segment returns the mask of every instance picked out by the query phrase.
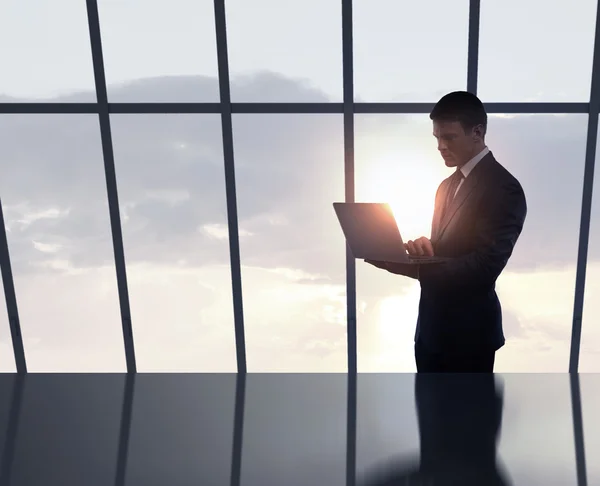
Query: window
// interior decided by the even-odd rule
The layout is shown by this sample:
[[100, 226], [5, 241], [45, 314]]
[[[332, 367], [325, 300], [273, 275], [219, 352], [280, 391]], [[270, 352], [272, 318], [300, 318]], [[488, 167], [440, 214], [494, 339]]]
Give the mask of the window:
[[0, 80], [0, 102], [43, 100], [49, 102], [95, 102], [94, 78], [86, 6], [86, 2], [78, 0], [67, 0], [50, 3], [44, 0], [35, 0], [25, 3], [18, 0], [5, 0], [0, 7], [0, 65], [2, 69]]
[[98, 117], [94, 115], [2, 115], [0, 119], [0, 186], [20, 319], [28, 370], [34, 372], [122, 371], [126, 368], [118, 297]]
[[600, 213], [600, 170], [598, 154], [600, 150], [600, 145], [597, 144], [593, 190], [592, 205], [586, 274], [581, 340], [579, 367], [580, 372], [596, 373], [600, 371], [600, 328], [598, 324], [600, 317]]
[[[9, 321], [5, 303], [0, 311], [0, 373], [12, 372], [16, 372], [16, 367]], [[0, 301], [5, 302], [4, 297], [4, 292], [2, 292], [2, 297]], [[0, 284], [3, 284], [3, 279], [0, 272]]]
[[111, 118], [118, 180], [135, 349], [138, 369], [142, 371], [186, 371], [219, 372], [236, 370], [235, 349], [221, 127], [219, 117], [215, 115], [185, 115], [115, 115]]
[[[515, 175], [524, 187], [528, 203], [528, 213], [525, 227], [507, 267], [499, 279], [497, 288], [503, 309], [506, 346], [498, 353], [496, 370], [501, 371], [567, 371], [572, 317], [587, 120], [585, 115], [490, 115], [486, 142], [499, 162]], [[406, 239], [429, 235], [435, 192], [440, 182], [450, 174], [436, 152], [436, 145], [431, 135], [431, 120], [422, 115], [384, 116], [365, 115], [356, 118], [356, 163], [357, 201], [391, 201], [401, 231]], [[416, 281], [382, 271], [357, 261], [358, 347], [360, 371], [415, 371], [413, 344], [418, 308], [419, 286]]]
[[[497, 371], [566, 371], [569, 360], [589, 104], [598, 1], [581, 0], [576, 6], [542, 0], [491, 2], [359, 0], [254, 1], [214, 0], [122, 0], [62, 1], [51, 8], [39, 0], [5, 0], [0, 9], [0, 188], [28, 371], [123, 371], [126, 367], [121, 303], [130, 302], [136, 362], [140, 371], [199, 371], [208, 372], [253, 371], [346, 371], [355, 358], [348, 355], [347, 286], [345, 242], [331, 203], [347, 199], [391, 202], [405, 240], [429, 234], [435, 190], [449, 172], [440, 161], [427, 112], [442, 95], [477, 81], [477, 93], [490, 107], [488, 144], [501, 163], [517, 176], [526, 190], [529, 212], [522, 236], [497, 286], [503, 308], [506, 345], [497, 355]], [[419, 283], [356, 262], [357, 317], [357, 358], [359, 371], [415, 371], [413, 341], [418, 309]], [[600, 346], [595, 297], [598, 292], [597, 193], [593, 201], [580, 362], [582, 371], [596, 371]], [[104, 166], [108, 162], [111, 196], [113, 151], [128, 285], [117, 288], [115, 256]], [[15, 370], [9, 324], [0, 310], [0, 370]], [[246, 363], [237, 363], [232, 286], [238, 294], [241, 283], [243, 315], [236, 299], [236, 324], [244, 324]], [[230, 154], [229, 114], [233, 122], [235, 191], [226, 193], [223, 139]], [[220, 105], [219, 59], [227, 61], [232, 106]], [[353, 123], [344, 125], [349, 106], [342, 107], [343, 89], [353, 82]], [[352, 55], [352, 79], [343, 80], [343, 53]], [[107, 86], [108, 106], [97, 103], [96, 83]], [[98, 9], [100, 40], [88, 14], [87, 4]], [[101, 141], [99, 123], [109, 113], [110, 130]], [[352, 13], [351, 32], [342, 33], [343, 12]], [[343, 52], [343, 39], [352, 40], [352, 49]], [[229, 240], [233, 223], [240, 241]], [[226, 211], [236, 202], [237, 219]]]
[[342, 118], [336, 115], [240, 115], [234, 117], [234, 133], [244, 308], [248, 370], [252, 372], [279, 371], [345, 371], [347, 367], [345, 276], [345, 241], [331, 203], [344, 199], [342, 137]]
[[503, 308], [504, 328], [507, 344], [497, 355], [496, 371], [564, 372], [568, 370], [580, 218], [587, 123], [587, 115], [503, 115], [490, 117], [486, 141], [498, 160], [520, 180], [527, 198], [528, 212], [524, 228], [507, 267], [498, 281], [497, 289]]
[[[355, 158], [356, 200], [362, 202], [390, 202], [403, 238], [407, 240], [430, 234], [435, 193], [440, 182], [449, 175], [436, 149], [437, 145], [432, 135], [431, 122], [427, 115], [357, 115], [355, 123]], [[413, 341], [417, 316], [420, 287], [417, 281], [389, 273], [357, 260], [357, 337], [358, 371], [363, 372], [401, 371], [406, 372], [416, 371], [414, 360]]]
[[564, 2], [548, 2], [544, 0], [529, 0], [525, 2], [517, 0], [505, 0], [501, 2], [481, 1], [481, 14], [479, 62], [479, 95], [488, 102], [497, 101], [567, 101], [572, 102], [589, 100], [597, 0], [584, 0], [571, 4]]
[[341, 9], [339, 0], [306, 0], [302, 2], [281, 2], [277, 0], [226, 0], [229, 59], [232, 85], [231, 90], [232, 100], [238, 102], [313, 102], [342, 101]]
[[450, 2], [439, 0], [421, 2], [390, 0], [354, 0], [353, 5], [354, 35], [354, 76], [356, 101], [373, 102], [399, 101], [408, 102], [436, 101], [447, 92], [462, 89], [466, 86], [467, 70], [469, 2]]
[[99, 0], [98, 5], [109, 102], [215, 102], [219, 100], [214, 12], [213, 1], [171, 0], [167, 3], [159, 0]]

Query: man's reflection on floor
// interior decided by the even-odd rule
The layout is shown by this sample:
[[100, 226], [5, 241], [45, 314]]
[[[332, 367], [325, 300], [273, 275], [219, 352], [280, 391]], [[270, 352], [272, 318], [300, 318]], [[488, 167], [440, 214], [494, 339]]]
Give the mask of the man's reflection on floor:
[[416, 374], [415, 391], [420, 439], [420, 461], [414, 461], [407, 458], [398, 458], [398, 461], [376, 469], [367, 474], [359, 483], [367, 486], [384, 486], [416, 484], [478, 486], [497, 486], [510, 484], [506, 476], [497, 463], [497, 447], [501, 426], [503, 402], [503, 393], [492, 374]]

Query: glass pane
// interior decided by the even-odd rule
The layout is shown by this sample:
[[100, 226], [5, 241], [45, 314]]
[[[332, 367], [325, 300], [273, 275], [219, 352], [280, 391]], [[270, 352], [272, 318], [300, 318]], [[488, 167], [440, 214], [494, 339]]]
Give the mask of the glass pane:
[[600, 252], [600, 159], [600, 144], [597, 144], [594, 177], [592, 205], [586, 275], [580, 354], [579, 365], [579, 372], [590, 372], [595, 373], [600, 372]]
[[214, 11], [213, 0], [171, 0], [167, 2], [159, 0], [99, 0], [99, 12], [109, 100], [113, 102], [213, 102], [219, 99]]
[[0, 373], [11, 372], [16, 372], [16, 365], [15, 361], [9, 322], [4, 295], [3, 278], [0, 271], [0, 343]]
[[432, 0], [421, 2], [390, 0], [354, 0], [354, 65], [355, 97], [356, 101], [398, 101], [409, 102], [436, 101], [447, 92], [466, 89], [467, 75], [469, 3]]
[[124, 350], [102, 153], [98, 120], [96, 115], [5, 115], [0, 117], [0, 187], [6, 222], [28, 370], [33, 372], [92, 371], [121, 371], [125, 369]]
[[219, 115], [116, 115], [111, 117], [120, 199], [137, 364], [139, 371], [236, 371], [236, 364], [222, 143]]
[[123, 405], [124, 376], [116, 374], [94, 375], [51, 374], [37, 375], [28, 374], [25, 379], [17, 433], [16, 447], [12, 466], [11, 485], [39, 484], [52, 485], [83, 484], [94, 486], [114, 484]]
[[501, 101], [589, 101], [597, 0], [583, 0], [576, 2], [548, 2], [544, 0], [531, 0], [524, 2], [517, 0], [505, 0], [501, 2], [481, 2], [481, 11], [478, 94], [488, 102]]
[[[586, 115], [490, 115], [487, 142], [498, 161], [516, 176], [524, 187], [528, 203], [528, 213], [525, 227], [507, 267], [498, 281], [497, 289], [503, 308], [504, 332], [508, 343], [497, 353], [496, 371], [566, 371], [568, 366], [576, 260], [582, 185], [587, 119]], [[391, 201], [403, 235], [408, 239], [422, 235], [429, 236], [434, 195], [439, 183], [450, 174], [436, 151], [436, 144], [431, 134], [431, 122], [426, 115], [403, 116], [396, 115], [356, 117], [356, 181], [357, 201]], [[376, 269], [357, 261], [358, 342], [359, 371], [411, 371], [415, 370], [413, 344], [420, 290], [417, 282]]]
[[583, 432], [585, 451], [588, 484], [596, 484], [600, 483], [600, 465], [596, 459], [600, 456], [600, 419], [597, 412], [600, 408], [600, 374], [581, 374], [577, 376], [580, 381], [580, 389], [582, 405], [582, 410]]
[[588, 115], [501, 115], [490, 117], [488, 143], [495, 155], [520, 181], [527, 197], [528, 211], [525, 227], [507, 267], [498, 281], [497, 290], [503, 306], [504, 331], [508, 342], [497, 354], [497, 371], [564, 372], [568, 370], [580, 217]]
[[346, 486], [347, 388], [347, 377], [343, 374], [301, 374], [293, 375], [271, 374], [253, 374], [248, 376], [246, 388], [241, 476], [240, 485], [245, 486], [285, 484], [291, 486], [317, 485]]
[[344, 197], [344, 177], [342, 127], [342, 117], [337, 115], [239, 115], [234, 117], [234, 131], [242, 272], [248, 369], [254, 372], [347, 371], [345, 275], [345, 241], [332, 206], [333, 201], [342, 201]]
[[79, 0], [62, 0], [58, 2], [48, 2], [44, 0], [35, 0], [24, 2], [17, 0], [4, 0], [0, 6], [0, 64], [2, 71], [0, 78], [0, 102], [29, 101], [47, 98], [43, 101], [66, 102], [96, 102], [95, 89], [86, 3]]
[[125, 485], [167, 485], [179, 486], [196, 484], [217, 485], [229, 484], [231, 473], [236, 383], [235, 375], [215, 374], [157, 375], [145, 374], [136, 377]]
[[[356, 200], [363, 202], [390, 202], [404, 239], [413, 239], [430, 233], [435, 194], [439, 183], [450, 174], [436, 150], [437, 145], [432, 135], [431, 121], [427, 115], [357, 115], [355, 123], [355, 158]], [[357, 330], [358, 368], [361, 372], [384, 371], [416, 371], [414, 360], [413, 344], [420, 290], [420, 286], [417, 281], [383, 271], [357, 260]]]
[[231, 92], [232, 100], [238, 102], [301, 102], [342, 101], [342, 59], [341, 8], [339, 0], [306, 0], [302, 2], [283, 2], [276, 0], [226, 0], [229, 59], [232, 83]]

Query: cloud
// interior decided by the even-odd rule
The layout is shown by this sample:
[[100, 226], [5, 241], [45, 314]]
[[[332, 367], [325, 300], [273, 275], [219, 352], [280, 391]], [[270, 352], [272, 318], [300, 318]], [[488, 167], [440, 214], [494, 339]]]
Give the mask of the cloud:
[[[213, 235], [198, 231], [198, 227], [227, 227], [220, 118], [209, 115], [117, 115], [112, 117], [112, 132], [126, 242], [130, 261], [168, 259], [175, 254], [197, 264], [228, 261], [227, 255], [215, 256]], [[299, 244], [303, 238], [321, 238], [331, 231], [331, 218], [324, 217], [324, 208], [334, 197], [330, 181], [339, 180], [333, 186], [341, 187], [342, 165], [332, 166], [331, 149], [341, 154], [341, 116], [235, 116], [236, 168], [241, 234], [259, 236], [247, 239], [246, 256], [250, 264], [260, 255], [271, 254], [274, 267], [283, 264], [277, 253], [284, 237], [288, 244]], [[35, 234], [49, 239], [68, 234], [73, 243], [68, 257], [82, 265], [107, 263], [110, 254], [101, 254], [94, 244], [106, 246], [109, 228], [103, 184], [102, 159], [97, 121], [94, 116], [6, 116], [1, 119], [3, 160], [8, 161], [2, 179], [2, 192], [9, 222], [28, 217], [53, 203], [65, 217], [37, 220], [25, 228], [14, 228], [10, 242], [21, 247], [16, 253], [25, 255], [28, 262], [41, 257], [28, 248]], [[149, 85], [170, 91], [172, 79], [166, 78], [161, 85], [150, 79]], [[315, 270], [334, 255], [324, 254], [318, 265], [305, 264]], [[160, 251], [155, 246], [169, 244], [168, 252]], [[188, 90], [196, 89], [193, 82], [187, 81]], [[91, 234], [105, 237], [85, 238]], [[289, 251], [281, 255], [287, 259]]]
[[[174, 276], [179, 269], [206, 275], [220, 267], [220, 289], [230, 288], [228, 232], [221, 127], [219, 115], [112, 115], [111, 124], [127, 265], [132, 300], [159, 297], [167, 286], [188, 285], [182, 295], [202, 299], [201, 308], [223, 301]], [[330, 204], [344, 198], [343, 128], [341, 115], [298, 115], [234, 115], [235, 170], [245, 306], [248, 310], [257, 304], [246, 300], [254, 288], [267, 289], [264, 273], [258, 277], [252, 268], [275, 272], [277, 285], [299, 294], [302, 286], [345, 288], [345, 245]], [[103, 161], [98, 122], [96, 115], [1, 115], [0, 120], [0, 192], [6, 217], [13, 269], [20, 286], [20, 303], [27, 297], [30, 307], [40, 294], [51, 293], [50, 279], [40, 288], [34, 281], [77, 274], [91, 280], [97, 270], [114, 268]], [[508, 269], [517, 273], [572, 266], [576, 258], [587, 120], [584, 115], [490, 117], [489, 144], [496, 157], [522, 181], [530, 208], [526, 225]], [[369, 152], [397, 146], [411, 153], [436, 156], [426, 115], [357, 115], [356, 145], [367, 158], [356, 163], [369, 170]], [[281, 359], [295, 348], [307, 353], [337, 353], [344, 338], [344, 328], [327, 322], [326, 313], [345, 311], [345, 302], [335, 297], [314, 294], [287, 318], [299, 332], [288, 342], [283, 326], [275, 334], [282, 344]], [[214, 78], [188, 76], [146, 79], [111, 87], [111, 101], [163, 100], [190, 101], [211, 98], [219, 86]], [[274, 92], [293, 101], [328, 101], [307, 85], [270, 73], [233, 80], [237, 91], [253, 99], [256, 92]], [[409, 285], [400, 278], [359, 270], [359, 300], [373, 305], [385, 296], [398, 295]], [[162, 286], [136, 294], [135, 285], [151, 266], [165, 274]], [[509, 311], [505, 315], [507, 335], [517, 337], [523, 332], [522, 316]], [[52, 341], [58, 347], [78, 326], [64, 323]], [[600, 246], [594, 244], [600, 231], [593, 225], [589, 259], [600, 258]], [[397, 160], [401, 170], [419, 173], [411, 157]], [[255, 322], [268, 321], [268, 303], [261, 310], [249, 311]], [[80, 95], [74, 94], [54, 101], [76, 101]], [[137, 314], [153, 318], [136, 303]], [[231, 327], [230, 315], [217, 321]], [[35, 323], [47, 340], [52, 335]], [[114, 286], [114, 270], [105, 275]], [[268, 326], [256, 336], [269, 336]], [[260, 361], [274, 363], [271, 354]], [[600, 209], [595, 200], [594, 217]]]
[[[340, 115], [238, 115], [234, 117], [236, 172], [240, 227], [245, 235], [244, 256], [252, 265], [269, 254], [275, 267], [286, 263], [313, 272], [325, 268], [336, 253], [317, 247], [340, 232], [331, 217], [330, 202], [343, 198], [342, 126]], [[111, 120], [121, 204], [128, 247], [132, 261], [171, 257], [171, 253], [200, 264], [211, 262], [213, 235], [198, 231], [198, 227], [227, 227], [220, 118], [212, 115], [114, 115]], [[3, 158], [2, 193], [14, 245], [21, 241], [24, 250], [37, 235], [52, 239], [64, 234], [74, 239], [73, 244], [62, 249], [78, 263], [106, 263], [106, 258], [94, 262], [94, 242], [105, 246], [109, 229], [103, 183], [102, 158], [97, 119], [92, 115], [7, 115], [0, 117], [0, 141]], [[527, 194], [530, 215], [511, 264], [516, 268], [533, 269], [541, 265], [563, 265], [575, 262], [578, 234], [586, 129], [585, 116], [530, 116], [490, 119], [490, 146], [499, 159], [521, 179]], [[192, 93], [215, 84], [210, 78], [190, 77], [141, 80], [113, 90], [118, 102], [140, 97], [140, 92], [152, 93], [153, 99], [161, 99], [161, 93], [180, 92], [182, 101], [192, 99]], [[279, 90], [297, 93], [295, 99], [315, 99], [306, 88], [270, 73], [241, 80], [239, 90], [269, 90], [276, 84]], [[372, 116], [356, 136], [386, 137], [395, 125], [389, 116]], [[39, 218], [27, 226], [14, 225], [51, 205], [64, 217]], [[85, 242], [76, 240], [94, 234], [106, 237]], [[158, 252], [155, 244], [170, 245], [170, 252]], [[597, 245], [590, 247], [592, 260], [600, 255]], [[43, 257], [29, 250], [27, 259]]]

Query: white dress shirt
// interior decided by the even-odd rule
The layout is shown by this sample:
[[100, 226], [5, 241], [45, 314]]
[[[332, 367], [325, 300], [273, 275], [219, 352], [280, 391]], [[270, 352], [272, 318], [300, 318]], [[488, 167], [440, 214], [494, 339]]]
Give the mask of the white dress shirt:
[[455, 197], [465, 180], [476, 166], [490, 151], [488, 147], [483, 147], [485, 148], [474, 157], [462, 166], [460, 169], [463, 174], [463, 178], [460, 182], [454, 194], [454, 198]]

